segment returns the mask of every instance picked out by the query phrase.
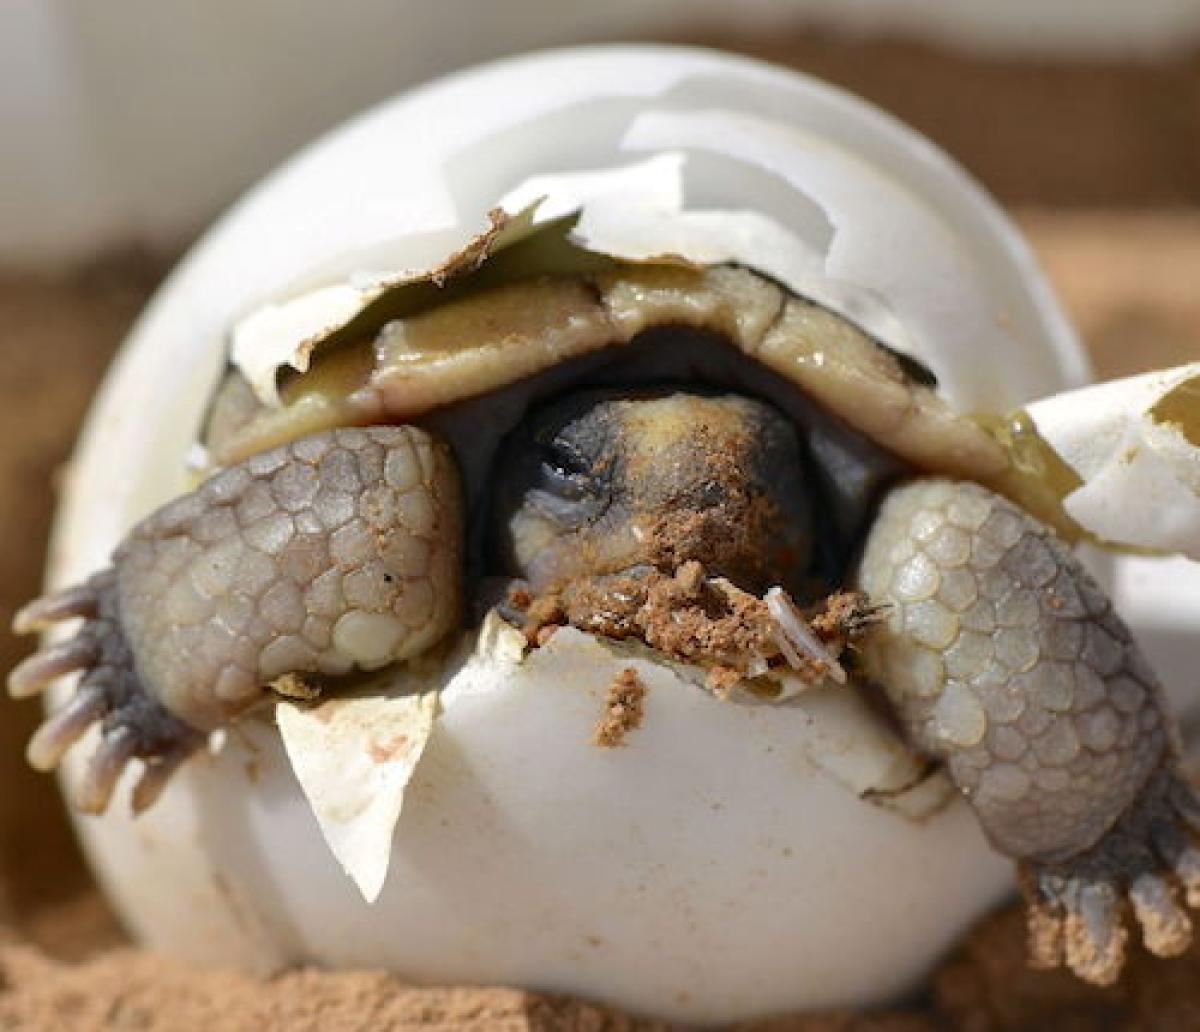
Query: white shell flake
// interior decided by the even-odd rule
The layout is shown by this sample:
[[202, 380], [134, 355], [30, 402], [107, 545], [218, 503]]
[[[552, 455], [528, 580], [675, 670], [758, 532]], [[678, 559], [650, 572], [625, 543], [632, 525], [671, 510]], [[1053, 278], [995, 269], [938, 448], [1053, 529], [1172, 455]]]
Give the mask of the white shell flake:
[[1111, 382], [1044, 399], [1028, 407], [1038, 430], [1083, 481], [1064, 501], [1067, 513], [1102, 540], [1181, 555], [1200, 561], [1200, 362]]
[[386, 878], [394, 827], [400, 815], [406, 789], [432, 731], [438, 704], [436, 692], [394, 696], [355, 696], [330, 700], [314, 707], [282, 701], [275, 709], [282, 742], [327, 843], [369, 904], [377, 898]]

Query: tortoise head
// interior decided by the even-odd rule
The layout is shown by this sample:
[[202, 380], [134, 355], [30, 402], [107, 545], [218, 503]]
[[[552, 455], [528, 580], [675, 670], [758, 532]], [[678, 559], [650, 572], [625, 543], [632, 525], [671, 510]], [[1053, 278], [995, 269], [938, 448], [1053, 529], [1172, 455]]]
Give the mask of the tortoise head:
[[699, 390], [692, 385], [576, 390], [536, 409], [507, 440], [495, 468], [492, 526], [504, 570], [541, 589], [589, 575], [617, 572], [641, 566], [673, 571], [691, 560], [757, 594], [778, 583], [798, 587], [810, 565], [813, 521], [803, 453], [795, 426], [769, 403], [738, 395]]

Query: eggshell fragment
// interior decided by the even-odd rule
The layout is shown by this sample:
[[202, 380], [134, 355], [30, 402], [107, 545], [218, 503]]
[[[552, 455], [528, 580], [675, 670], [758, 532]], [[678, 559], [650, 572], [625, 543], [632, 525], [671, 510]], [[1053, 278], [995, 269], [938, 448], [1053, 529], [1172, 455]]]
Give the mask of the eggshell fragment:
[[317, 350], [377, 302], [407, 290], [432, 285], [439, 288], [457, 276], [475, 271], [494, 253], [521, 240], [533, 230], [532, 208], [509, 214], [497, 208], [490, 213], [491, 224], [430, 268], [416, 271], [358, 271], [348, 282], [331, 284], [262, 306], [238, 321], [231, 331], [230, 362], [244, 374], [262, 403], [272, 407], [279, 407], [278, 374], [284, 367], [303, 373], [308, 369]]
[[329, 847], [369, 904], [378, 897], [386, 876], [394, 829], [402, 808], [405, 791], [431, 733], [438, 704], [436, 691], [421, 694], [359, 695], [331, 699], [311, 707], [283, 701], [276, 706], [276, 719], [287, 755]]
[[232, 363], [240, 369], [265, 404], [276, 406], [280, 404], [277, 386], [277, 371], [286, 366], [303, 373], [309, 368], [315, 342], [352, 319], [364, 307], [363, 291], [350, 284], [338, 284], [319, 289], [296, 299], [266, 306], [241, 321], [233, 330], [230, 357]]
[[1068, 515], [1103, 541], [1200, 559], [1200, 362], [1172, 369], [1136, 376], [1046, 398], [1028, 407], [1039, 434], [1055, 449], [1083, 482], [1063, 500]]

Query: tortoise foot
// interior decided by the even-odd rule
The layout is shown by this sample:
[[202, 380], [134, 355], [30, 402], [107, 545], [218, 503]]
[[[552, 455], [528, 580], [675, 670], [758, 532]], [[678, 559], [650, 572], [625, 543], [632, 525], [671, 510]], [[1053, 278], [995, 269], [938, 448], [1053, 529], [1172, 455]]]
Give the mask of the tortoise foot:
[[1200, 805], [1190, 787], [1167, 765], [1153, 775], [1143, 792], [1122, 818], [1090, 849], [1065, 861], [1050, 863], [1032, 861], [1022, 864], [1022, 885], [1028, 908], [1031, 964], [1042, 969], [1065, 965], [1083, 979], [1099, 986], [1115, 983], [1123, 967], [1128, 937], [1126, 914], [1131, 909], [1147, 950], [1160, 957], [1173, 957], [1185, 951], [1192, 941], [1192, 922], [1185, 908], [1200, 907], [1200, 855], [1193, 838], [1200, 829]]

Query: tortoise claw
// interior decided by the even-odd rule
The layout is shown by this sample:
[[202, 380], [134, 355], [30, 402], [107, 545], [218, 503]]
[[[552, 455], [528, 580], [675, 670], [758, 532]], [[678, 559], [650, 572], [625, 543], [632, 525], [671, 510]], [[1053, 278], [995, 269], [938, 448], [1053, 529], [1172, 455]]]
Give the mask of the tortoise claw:
[[13, 621], [13, 631], [19, 635], [44, 630], [55, 623], [72, 618], [95, 616], [98, 610], [101, 594], [110, 587], [116, 577], [112, 570], [105, 570], [81, 584], [75, 585], [35, 600], [18, 611]]
[[108, 705], [103, 693], [93, 688], [80, 690], [38, 728], [27, 746], [26, 755], [31, 766], [46, 773], [56, 768], [66, 752], [91, 726], [105, 715]]
[[99, 659], [100, 655], [95, 642], [85, 635], [80, 635], [64, 643], [52, 646], [25, 659], [9, 674], [8, 691], [13, 698], [27, 698], [40, 692], [59, 677], [78, 670], [91, 668]]
[[1147, 949], [1156, 956], [1167, 957], [1177, 956], [1188, 948], [1192, 939], [1192, 922], [1185, 910], [1180, 906], [1178, 889], [1165, 876], [1147, 873], [1139, 876], [1130, 884], [1129, 897]]
[[186, 741], [182, 741], [173, 748], [165, 748], [157, 757], [145, 758], [143, 771], [132, 792], [131, 804], [134, 815], [141, 814], [155, 803], [179, 766], [190, 757], [197, 746]]
[[118, 780], [128, 763], [137, 753], [138, 745], [135, 733], [127, 726], [118, 726], [102, 734], [100, 742], [89, 759], [82, 777], [75, 787], [74, 796], [76, 807], [81, 813], [100, 814], [106, 810]]

